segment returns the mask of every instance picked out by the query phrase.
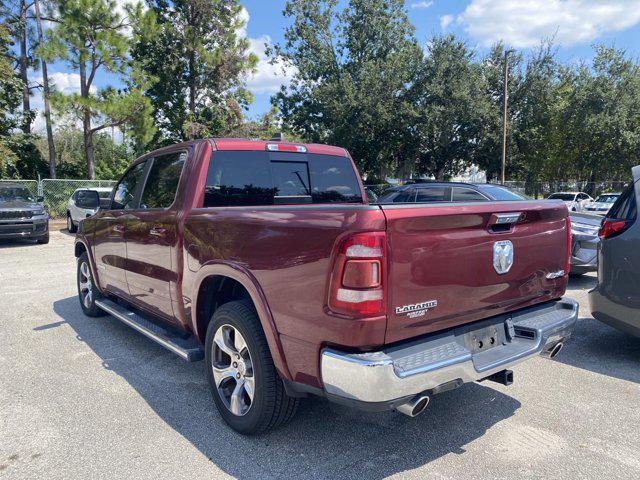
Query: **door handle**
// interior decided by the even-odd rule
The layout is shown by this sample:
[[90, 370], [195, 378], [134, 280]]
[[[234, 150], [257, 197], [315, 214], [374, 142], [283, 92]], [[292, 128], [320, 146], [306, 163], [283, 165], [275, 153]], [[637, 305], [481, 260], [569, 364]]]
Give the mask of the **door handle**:
[[150, 235], [151, 235], [159, 237], [165, 237], [167, 233], [167, 229], [162, 227], [154, 227], [149, 231]]
[[121, 224], [117, 224], [113, 226], [112, 230], [117, 233], [124, 233], [125, 229], [124, 225]]

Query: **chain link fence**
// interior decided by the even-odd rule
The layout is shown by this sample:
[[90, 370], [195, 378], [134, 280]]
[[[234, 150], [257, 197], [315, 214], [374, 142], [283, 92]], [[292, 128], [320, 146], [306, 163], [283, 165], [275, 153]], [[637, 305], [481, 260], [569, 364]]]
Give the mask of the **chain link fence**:
[[68, 201], [70, 197], [77, 188], [88, 188], [107, 187], [111, 188], [115, 185], [116, 181], [108, 180], [73, 180], [51, 179], [43, 179], [41, 182], [42, 194], [44, 197], [44, 205], [52, 218], [62, 218], [66, 217], [66, 209]]
[[607, 193], [621, 192], [628, 185], [629, 180], [621, 181], [593, 182], [580, 182], [576, 181], [570, 182], [559, 181], [543, 182], [532, 182], [506, 181], [505, 186], [534, 198], [545, 198], [556, 192], [584, 192], [594, 198], [602, 194]]
[[92, 188], [105, 187], [112, 188], [116, 182], [115, 180], [82, 180], [60, 179], [43, 179], [39, 181], [35, 180], [0, 180], [0, 187], [4, 184], [19, 184], [24, 186], [31, 192], [34, 197], [39, 196], [44, 197], [44, 204], [51, 218], [62, 218], [66, 217], [66, 209], [68, 201], [70, 197], [77, 188]]

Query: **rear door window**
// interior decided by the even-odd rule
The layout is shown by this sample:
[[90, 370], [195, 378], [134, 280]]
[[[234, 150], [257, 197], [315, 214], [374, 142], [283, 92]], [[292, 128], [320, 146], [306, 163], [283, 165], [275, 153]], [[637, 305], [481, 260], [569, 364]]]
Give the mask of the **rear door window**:
[[438, 202], [449, 201], [449, 191], [447, 187], [441, 186], [435, 186], [431, 187], [417, 188], [416, 202], [421, 202], [425, 203], [430, 202]]
[[454, 187], [452, 190], [452, 202], [467, 202], [488, 201], [488, 199], [477, 191], [468, 188], [458, 187]]
[[359, 184], [349, 158], [336, 156], [279, 152], [249, 151], [214, 151], [211, 157], [207, 178], [204, 203], [204, 207], [229, 206], [255, 206], [288, 203], [363, 203]]

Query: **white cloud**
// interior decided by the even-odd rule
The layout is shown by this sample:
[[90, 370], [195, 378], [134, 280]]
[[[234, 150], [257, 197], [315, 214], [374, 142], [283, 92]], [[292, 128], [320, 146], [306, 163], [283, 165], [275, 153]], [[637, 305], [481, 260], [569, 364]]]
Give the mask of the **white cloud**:
[[266, 46], [271, 44], [271, 39], [267, 34], [257, 38], [249, 38], [249, 51], [258, 57], [258, 62], [256, 66], [256, 71], [248, 76], [247, 81], [247, 87], [254, 93], [274, 93], [278, 91], [281, 85], [287, 85], [298, 70], [293, 66], [287, 65], [281, 60], [271, 63], [269, 58], [265, 52]]
[[452, 23], [454, 19], [454, 15], [444, 15], [440, 17], [440, 25], [443, 30], [444, 30]]
[[472, 0], [464, 12], [456, 19], [462, 24], [469, 35], [487, 46], [501, 40], [514, 47], [525, 48], [538, 45], [541, 39], [554, 37], [556, 42], [563, 45], [569, 45], [590, 42], [605, 34], [624, 30], [640, 22], [640, 0], [476, 0]]
[[[271, 45], [272, 41], [270, 35], [263, 35], [256, 38], [247, 38], [249, 45], [249, 52], [255, 54], [258, 59], [255, 72], [248, 75], [246, 80], [248, 89], [255, 94], [271, 93], [275, 93], [279, 90], [281, 85], [288, 85], [297, 70], [294, 66], [287, 65], [281, 60], [272, 63], [266, 52], [266, 45]], [[246, 26], [250, 19], [249, 11], [243, 6], [239, 15], [241, 19], [245, 21], [245, 26], [238, 30], [237, 34], [241, 37], [246, 37], [247, 33]]]
[[[55, 72], [50, 72], [49, 75], [50, 88], [67, 95], [74, 93], [80, 93], [80, 77], [78, 73]], [[42, 89], [34, 89], [33, 94], [30, 99], [30, 105], [32, 109], [38, 111], [33, 126], [34, 131], [41, 133], [45, 131], [44, 110], [44, 102], [42, 93]], [[31, 83], [42, 85], [43, 80], [40, 72], [29, 71], [29, 76]], [[92, 86], [90, 90], [92, 94], [97, 91], [96, 87]]]
[[413, 9], [426, 9], [433, 5], [434, 1], [418, 1], [420, 2], [414, 2], [409, 6]]

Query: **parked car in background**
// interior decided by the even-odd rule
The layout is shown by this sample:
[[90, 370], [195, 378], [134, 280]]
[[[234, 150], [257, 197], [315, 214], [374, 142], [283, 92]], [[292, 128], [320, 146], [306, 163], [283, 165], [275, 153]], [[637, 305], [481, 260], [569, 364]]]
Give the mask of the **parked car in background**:
[[101, 206], [103, 207], [107, 206], [112, 192], [112, 188], [106, 187], [97, 187], [93, 188], [80, 188], [76, 189], [69, 199], [67, 206], [67, 230], [72, 233], [75, 232], [80, 221], [96, 213]]
[[[107, 312], [188, 361], [204, 360], [213, 399], [223, 419], [235, 430], [247, 434], [269, 430], [291, 419], [300, 398], [314, 393], [344, 404], [373, 411], [395, 409], [411, 417], [427, 408], [431, 396], [473, 381], [492, 380], [508, 386], [513, 380], [511, 366], [538, 354], [555, 357], [575, 326], [579, 305], [564, 295], [567, 283], [570, 243], [568, 212], [561, 202], [515, 200], [507, 202], [479, 201], [464, 205], [368, 204], [358, 173], [346, 150], [334, 146], [236, 139], [210, 139], [174, 145], [141, 157], [126, 171], [116, 186], [110, 207], [80, 222], [75, 245], [79, 302], [84, 314], [94, 316]], [[476, 197], [474, 188], [446, 185], [462, 196]], [[545, 381], [553, 392], [553, 378]]]
[[589, 213], [594, 213], [600, 215], [606, 215], [615, 202], [622, 193], [616, 192], [618, 193], [607, 193], [599, 195], [593, 202], [585, 206], [585, 211]]
[[473, 202], [504, 201], [515, 201], [528, 199], [529, 198], [500, 185], [490, 184], [478, 184], [454, 182], [425, 182], [391, 187], [379, 196], [378, 203], [419, 203], [442, 202]]
[[557, 192], [552, 194], [547, 198], [550, 200], [562, 200], [566, 204], [569, 211], [580, 212], [584, 211], [585, 207], [593, 201], [592, 197], [587, 194], [583, 192]]
[[575, 275], [580, 275], [588, 272], [597, 270], [597, 250], [599, 239], [598, 235], [602, 220], [600, 216], [592, 214], [574, 212], [570, 212], [572, 240], [572, 244], [570, 264], [570, 274]]
[[16, 183], [1, 183], [0, 188], [0, 239], [14, 239], [18, 238], [31, 239], [36, 239], [38, 243], [45, 244], [49, 242], [49, 217], [42, 203], [43, 197], [36, 197], [23, 185]]
[[640, 195], [640, 165], [632, 168], [633, 180], [622, 193], [604, 219], [599, 233], [600, 245], [598, 252], [598, 281], [596, 287], [588, 293], [592, 314], [597, 319], [618, 329], [636, 336], [640, 336], [640, 224], [637, 220], [638, 202]]

